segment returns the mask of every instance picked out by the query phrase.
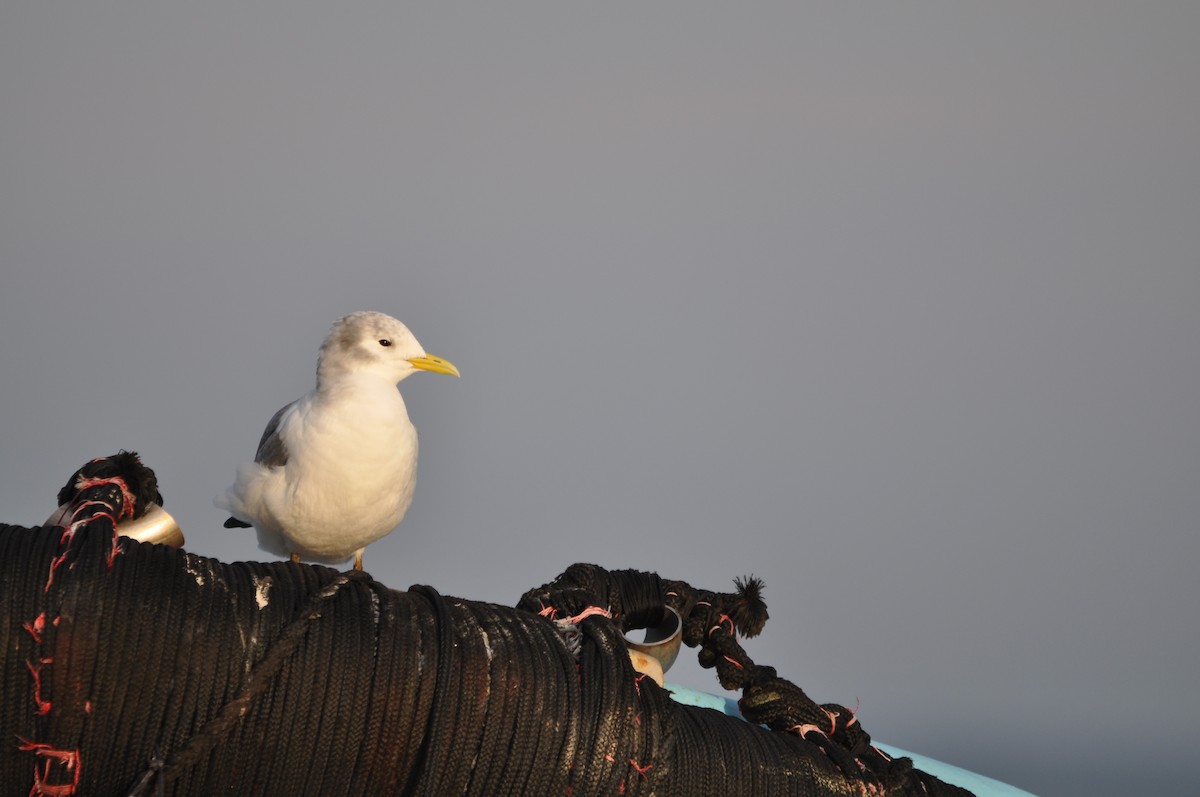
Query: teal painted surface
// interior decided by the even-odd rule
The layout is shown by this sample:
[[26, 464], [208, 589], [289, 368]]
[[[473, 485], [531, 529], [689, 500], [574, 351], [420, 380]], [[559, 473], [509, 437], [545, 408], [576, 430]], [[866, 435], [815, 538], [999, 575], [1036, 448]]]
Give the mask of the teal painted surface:
[[[964, 769], [884, 743], [876, 742], [876, 746], [893, 757], [907, 757], [912, 759], [915, 767], [931, 774], [945, 782], [970, 790], [978, 797], [1035, 797], [1031, 793]], [[667, 688], [678, 703], [713, 709], [735, 717], [741, 716], [735, 699], [723, 697], [668, 683]]]

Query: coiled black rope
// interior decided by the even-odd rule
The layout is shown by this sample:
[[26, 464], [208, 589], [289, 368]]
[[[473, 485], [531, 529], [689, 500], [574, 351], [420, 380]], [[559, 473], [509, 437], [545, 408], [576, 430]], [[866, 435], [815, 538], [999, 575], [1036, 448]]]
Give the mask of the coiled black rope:
[[[846, 714], [832, 727], [832, 707], [816, 707], [797, 689], [740, 653], [735, 634], [761, 629], [766, 609], [752, 584], [728, 595], [705, 592], [649, 574], [580, 565], [522, 599], [520, 609], [442, 596], [430, 586], [391, 591], [368, 576], [285, 562], [225, 564], [170, 548], [114, 538], [113, 520], [137, 512], [140, 491], [128, 488], [136, 473], [98, 478], [71, 500], [88, 509], [71, 529], [0, 526], [0, 643], [4, 650], [0, 733], [0, 795], [148, 795], [573, 795], [759, 795], [965, 794], [901, 763], [872, 758], [869, 739]], [[743, 711], [784, 732], [773, 732], [710, 710], [674, 704], [667, 692], [632, 669], [622, 632], [667, 604], [683, 613], [686, 637], [708, 653], [723, 682], [743, 679]]]
[[360, 571], [349, 571], [342, 574], [311, 595], [308, 604], [284, 630], [262, 659], [254, 665], [237, 694], [222, 707], [218, 715], [187, 741], [180, 750], [165, 761], [155, 758], [127, 797], [137, 797], [148, 792], [148, 787], [157, 778], [161, 787], [204, 759], [226, 736], [248, 710], [252, 702], [270, 687], [280, 669], [299, 645], [315, 620], [321, 617], [322, 606], [353, 580], [365, 580]]
[[[699, 649], [698, 660], [705, 668], [715, 668], [722, 687], [743, 691], [739, 706], [744, 718], [778, 733], [773, 739], [792, 737], [815, 758], [833, 764], [834, 773], [813, 769], [809, 776], [833, 795], [848, 786], [879, 794], [961, 795], [965, 792], [913, 767], [910, 758], [892, 759], [874, 746], [851, 708], [835, 704], [818, 705], [796, 684], [778, 676], [775, 668], [754, 663], [738, 641], [738, 635], [749, 637], [759, 634], [768, 618], [760, 579], [736, 579], [734, 593], [718, 593], [694, 588], [685, 582], [663, 580], [657, 574], [631, 570], [610, 571], [593, 564], [577, 563], [552, 582], [524, 593], [518, 605], [533, 612], [579, 611], [582, 606], [598, 602], [610, 608], [613, 624], [625, 631], [645, 625], [645, 618], [657, 618], [661, 606], [671, 606], [683, 619], [683, 643]], [[759, 773], [771, 771], [779, 759], [762, 760], [763, 747], [761, 743], [730, 747], [733, 768]], [[696, 762], [684, 770], [690, 773], [707, 772]], [[704, 725], [711, 718], [699, 715], [693, 719]], [[695, 782], [692, 788], [707, 789], [706, 782]], [[720, 735], [727, 736], [734, 732], [725, 728]], [[785, 756], [777, 749], [772, 756]], [[694, 774], [702, 781], [709, 776]]]

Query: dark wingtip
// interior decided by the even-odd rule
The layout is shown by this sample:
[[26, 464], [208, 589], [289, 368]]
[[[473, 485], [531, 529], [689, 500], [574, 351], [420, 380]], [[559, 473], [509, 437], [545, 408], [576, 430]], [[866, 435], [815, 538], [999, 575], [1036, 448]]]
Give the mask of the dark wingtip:
[[229, 517], [222, 525], [226, 528], [251, 528], [253, 524], [246, 523], [233, 517]]

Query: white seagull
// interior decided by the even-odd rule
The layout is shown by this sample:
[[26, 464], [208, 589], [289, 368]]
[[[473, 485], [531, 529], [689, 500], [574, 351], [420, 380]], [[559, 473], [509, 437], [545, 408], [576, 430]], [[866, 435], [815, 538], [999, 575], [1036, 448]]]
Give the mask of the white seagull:
[[413, 498], [418, 452], [418, 437], [396, 384], [418, 370], [459, 376], [458, 368], [446, 360], [429, 355], [403, 323], [381, 312], [355, 312], [334, 323], [318, 355], [316, 389], [280, 409], [269, 421], [259, 443], [254, 462], [239, 466], [233, 485], [214, 503], [231, 514], [224, 527], [256, 528], [261, 549], [278, 555], [333, 564], [354, 558], [354, 568], [361, 571], [364, 548], [392, 531], [402, 520]]

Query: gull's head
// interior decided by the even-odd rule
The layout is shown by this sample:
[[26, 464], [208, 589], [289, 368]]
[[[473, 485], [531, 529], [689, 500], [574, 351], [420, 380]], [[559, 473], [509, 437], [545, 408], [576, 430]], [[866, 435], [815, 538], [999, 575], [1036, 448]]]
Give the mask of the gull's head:
[[458, 369], [448, 361], [428, 354], [407, 327], [397, 319], [379, 312], [361, 311], [346, 316], [335, 322], [320, 349], [317, 372], [319, 382], [323, 379], [349, 373], [372, 373], [397, 383], [416, 371], [421, 370], [458, 376]]

